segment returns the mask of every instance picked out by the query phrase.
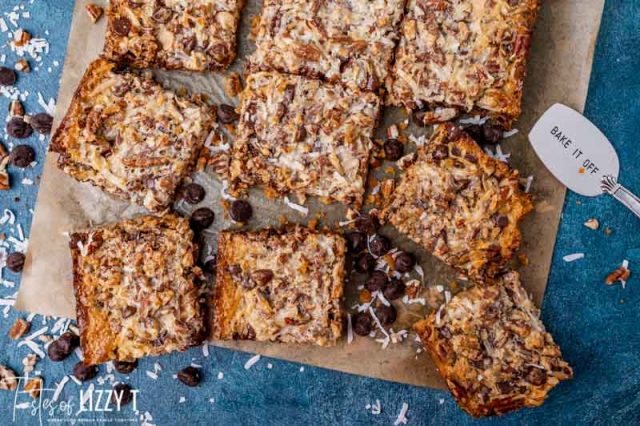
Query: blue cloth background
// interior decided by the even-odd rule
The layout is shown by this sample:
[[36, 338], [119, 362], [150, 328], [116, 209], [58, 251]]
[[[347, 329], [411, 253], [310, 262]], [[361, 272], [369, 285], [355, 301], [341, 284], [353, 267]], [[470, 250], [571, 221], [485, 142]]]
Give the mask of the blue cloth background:
[[[575, 379], [556, 388], [544, 406], [481, 422], [515, 424], [640, 424], [640, 279], [633, 275], [626, 288], [604, 286], [603, 278], [626, 258], [640, 275], [640, 221], [609, 198], [586, 199], [570, 193], [567, 198], [543, 310], [543, 319], [575, 370]], [[153, 369], [154, 359], [141, 360], [140, 366], [127, 380], [139, 390], [138, 407], [140, 414], [149, 411], [157, 425], [190, 424], [393, 424], [403, 402], [409, 403], [409, 424], [466, 424], [475, 422], [459, 410], [448, 393], [363, 378], [310, 367], [264, 358], [248, 371], [242, 367], [251, 355], [210, 347], [210, 357], [205, 358], [200, 349], [160, 358], [163, 369], [157, 382], [148, 378], [144, 371]], [[636, 0], [608, 0], [596, 54], [586, 113], [612, 140], [620, 155], [623, 183], [640, 194], [639, 150], [640, 118], [640, 2]], [[40, 72], [20, 75], [18, 88], [32, 92], [25, 106], [28, 112], [39, 112], [35, 93], [40, 92], [47, 98], [56, 97], [61, 68], [53, 65], [54, 59], [63, 64], [73, 5], [73, 0], [39, 0], [29, 7], [31, 18], [21, 22], [31, 34], [42, 35], [48, 29], [51, 49]], [[34, 136], [26, 142], [37, 148], [39, 165], [24, 172], [11, 168], [13, 189], [0, 193], [0, 207], [12, 209], [28, 233], [37, 187], [19, 184], [24, 175], [33, 179], [40, 174], [46, 146]], [[12, 311], [0, 325], [0, 362], [21, 372], [21, 359], [30, 352], [25, 346], [19, 348], [5, 335], [16, 318], [26, 314]], [[198, 389], [192, 389], [175, 382], [171, 375], [193, 361], [204, 366], [204, 381]], [[77, 360], [73, 356], [60, 364], [41, 360], [37, 366], [50, 386], [70, 371]], [[0, 420], [11, 421], [14, 393], [0, 391]], [[130, 407], [122, 413], [103, 413], [83, 414], [81, 418], [112, 419], [133, 416]], [[78, 402], [78, 386], [69, 381], [60, 399]], [[37, 424], [38, 416], [18, 409], [16, 416], [17, 424]], [[585, 252], [585, 260], [564, 264], [562, 256], [574, 252]], [[598, 218], [603, 225], [596, 233], [581, 224], [590, 217]], [[1, 0], [0, 11], [3, 15], [24, 0]], [[374, 416], [364, 407], [378, 399], [382, 404], [382, 413]], [[8, 65], [17, 60], [6, 45], [0, 44], [0, 54], [6, 54]], [[7, 111], [8, 100], [0, 96], [0, 111]], [[8, 296], [17, 290], [0, 288], [0, 297]], [[20, 277], [5, 270], [5, 278], [18, 281]], [[40, 328], [42, 317], [34, 318], [33, 330]], [[601, 230], [606, 226], [614, 231], [609, 237]], [[218, 372], [224, 372], [224, 379], [218, 379]], [[9, 232], [6, 224], [0, 232]]]

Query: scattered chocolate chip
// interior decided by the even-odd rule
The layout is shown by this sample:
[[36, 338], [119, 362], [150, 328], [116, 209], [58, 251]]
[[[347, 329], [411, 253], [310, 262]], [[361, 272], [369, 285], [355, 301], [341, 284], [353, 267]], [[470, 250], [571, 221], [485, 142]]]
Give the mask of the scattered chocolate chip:
[[22, 139], [26, 138], [32, 135], [33, 131], [32, 127], [21, 117], [13, 117], [7, 124], [6, 129], [7, 133], [13, 138]]
[[204, 271], [211, 274], [215, 273], [217, 265], [217, 257], [218, 256], [214, 255], [204, 263], [203, 268]]
[[381, 271], [374, 271], [366, 281], [365, 286], [370, 292], [379, 291], [383, 289], [388, 283], [389, 279], [385, 272]]
[[245, 200], [235, 200], [231, 205], [229, 213], [233, 221], [237, 222], [246, 223], [252, 216], [253, 212], [251, 204]]
[[376, 265], [376, 262], [373, 256], [369, 253], [364, 252], [359, 255], [354, 262], [354, 267], [358, 272], [365, 273], [373, 271]]
[[64, 333], [61, 337], [55, 340], [48, 346], [47, 351], [49, 358], [53, 361], [61, 361], [68, 357], [71, 353], [79, 344], [79, 338], [73, 333], [68, 331]]
[[11, 86], [15, 84], [17, 80], [17, 75], [14, 70], [11, 69], [6, 67], [0, 67], [0, 85], [5, 86]]
[[22, 271], [25, 261], [25, 254], [18, 252], [13, 252], [7, 256], [6, 261], [6, 266], [13, 272], [17, 273]]
[[395, 270], [402, 273], [410, 272], [414, 267], [416, 263], [415, 257], [411, 254], [406, 252], [400, 252], [395, 259]]
[[48, 355], [51, 360], [56, 362], [64, 360], [69, 354], [63, 348], [59, 341], [55, 340], [48, 346], [47, 351]]
[[41, 134], [50, 134], [52, 127], [53, 117], [47, 113], [43, 112], [35, 115], [31, 117], [30, 123], [32, 128], [37, 132]]
[[191, 226], [195, 231], [199, 231], [209, 227], [213, 223], [215, 216], [214, 212], [210, 208], [203, 207], [194, 211], [191, 216], [190, 221]]
[[503, 129], [499, 127], [488, 124], [484, 124], [482, 127], [483, 142], [490, 144], [495, 144], [499, 142], [503, 137]]
[[464, 157], [465, 159], [471, 163], [477, 163], [478, 161], [477, 157], [469, 153], [466, 153]]
[[74, 376], [81, 381], [87, 381], [93, 379], [98, 373], [98, 367], [94, 365], [87, 366], [81, 361], [74, 366], [73, 371]]
[[376, 256], [382, 256], [388, 252], [391, 248], [391, 244], [390, 240], [386, 237], [381, 235], [376, 235], [369, 241], [369, 248], [372, 254]]
[[355, 333], [361, 336], [365, 336], [369, 335], [372, 329], [372, 324], [371, 319], [369, 315], [364, 313], [359, 313], [354, 315], [352, 319], [352, 328]]
[[437, 161], [443, 160], [449, 156], [449, 152], [447, 147], [443, 145], [439, 145], [433, 150], [432, 154], [432, 158]]
[[137, 312], [137, 308], [134, 306], [129, 305], [122, 309], [122, 318], [124, 319], [128, 318], [132, 316]]
[[358, 253], [366, 249], [367, 245], [367, 238], [365, 234], [360, 232], [352, 232], [347, 235], [348, 245], [348, 250], [353, 253]]
[[273, 279], [274, 275], [272, 270], [268, 269], [262, 269], [258, 270], [255, 270], [251, 275], [251, 277], [256, 284], [261, 285], [265, 285], [267, 284]]
[[28, 167], [35, 159], [35, 151], [31, 146], [27, 145], [18, 145], [13, 148], [10, 154], [10, 158], [11, 164], [17, 167], [24, 168]]
[[122, 374], [128, 374], [135, 370], [136, 369], [138, 365], [138, 361], [136, 360], [131, 362], [123, 361], [113, 361], [113, 365], [116, 371], [117, 371]]
[[133, 395], [131, 386], [127, 384], [123, 383], [117, 383], [113, 388], [111, 396], [111, 403], [118, 407], [118, 400], [120, 406], [128, 405], [131, 401]]
[[178, 372], [177, 377], [181, 382], [188, 386], [195, 387], [200, 383], [201, 379], [201, 374], [200, 370], [194, 367], [189, 366]]
[[503, 228], [507, 226], [509, 222], [509, 221], [508, 217], [504, 215], [495, 215], [494, 218], [495, 223], [501, 228]]
[[530, 367], [530, 368], [525, 378], [528, 382], [536, 386], [540, 386], [544, 384], [547, 379], [547, 375], [545, 370], [535, 367]]
[[130, 20], [126, 17], [120, 17], [113, 20], [113, 31], [118, 35], [124, 37], [128, 35], [131, 29], [131, 24]]
[[403, 281], [398, 279], [392, 279], [383, 290], [383, 296], [388, 300], [395, 300], [403, 296], [405, 292], [406, 287]]
[[357, 217], [354, 224], [357, 230], [365, 234], [370, 235], [375, 233], [380, 226], [378, 219], [368, 214], [364, 214]]
[[396, 139], [388, 139], [384, 145], [385, 158], [390, 161], [396, 161], [401, 158], [404, 153], [404, 144]]
[[237, 120], [238, 120], [239, 116], [234, 107], [230, 105], [226, 104], [222, 104], [218, 107], [217, 114], [218, 118], [221, 123], [225, 124], [229, 124]]
[[397, 314], [396, 309], [391, 305], [389, 306], [382, 304], [375, 308], [375, 312], [376, 316], [383, 326], [387, 326], [393, 324], [397, 318]]
[[200, 202], [204, 199], [205, 195], [205, 191], [203, 187], [196, 183], [189, 183], [183, 187], [181, 191], [182, 197], [187, 203], [192, 204], [196, 204]]

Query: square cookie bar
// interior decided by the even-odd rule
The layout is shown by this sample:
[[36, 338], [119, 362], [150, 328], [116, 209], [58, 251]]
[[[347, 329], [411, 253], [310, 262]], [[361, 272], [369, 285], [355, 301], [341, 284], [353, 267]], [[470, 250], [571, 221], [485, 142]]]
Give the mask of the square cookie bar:
[[512, 169], [505, 163], [489, 156], [463, 131], [450, 123], [437, 126], [428, 144], [419, 150], [415, 161], [401, 178], [388, 205], [383, 212], [383, 219], [446, 263], [473, 278], [480, 279], [493, 276], [500, 271], [513, 256], [522, 241], [518, 223], [533, 208], [532, 197], [521, 190], [518, 171]]
[[559, 348], [545, 328], [539, 317], [539, 312], [521, 285], [517, 272], [509, 272], [490, 286], [478, 286], [454, 296], [451, 301], [418, 323], [414, 327], [454, 397], [463, 410], [476, 417], [501, 414], [524, 407], [534, 407], [542, 404], [550, 390], [561, 381], [573, 378], [572, 369], [563, 359]]
[[102, 363], [111, 360], [131, 361], [147, 355], [159, 355], [176, 350], [183, 350], [201, 343], [204, 337], [204, 318], [200, 290], [195, 281], [203, 275], [195, 263], [196, 247], [192, 241], [193, 234], [186, 219], [170, 214], [161, 217], [144, 216], [72, 234], [70, 244], [73, 263], [73, 281], [81, 345], [86, 365]]
[[212, 304], [214, 308], [213, 319], [213, 338], [221, 340], [237, 339], [294, 343], [311, 343], [322, 346], [334, 345], [342, 333], [342, 313], [340, 302], [343, 292], [345, 268], [345, 241], [340, 235], [326, 232], [316, 232], [299, 226], [280, 231], [264, 230], [256, 232], [222, 232], [219, 237], [219, 244], [216, 281]]
[[361, 205], [367, 176], [369, 153], [372, 146], [371, 138], [378, 118], [380, 106], [379, 98], [373, 93], [356, 91], [317, 80], [271, 72], [258, 72], [248, 76], [241, 100], [237, 137], [232, 148], [229, 171], [230, 185], [233, 192], [256, 186], [264, 186], [269, 195], [293, 193], [303, 198], [308, 195], [357, 206]]
[[78, 87], [65, 117], [52, 139], [51, 150], [60, 153], [58, 164], [61, 169], [81, 182], [89, 182], [116, 196], [144, 206], [154, 212], [164, 211], [171, 204], [175, 192], [182, 179], [190, 173], [208, 135], [215, 125], [215, 109], [208, 106], [197, 97], [188, 98], [180, 96], [156, 83], [149, 74], [139, 74], [124, 71], [112, 63], [99, 58], [89, 66]]
[[520, 115], [523, 83], [526, 71], [526, 59], [530, 44], [531, 34], [540, 4], [539, 0], [504, 0], [482, 1], [461, 0], [435, 1], [407, 0], [407, 12], [402, 24], [400, 43], [397, 50], [395, 63], [389, 83], [390, 103], [398, 106], [402, 106], [415, 111], [414, 117], [425, 124], [448, 121], [463, 113], [477, 114], [490, 119], [493, 124], [510, 129], [512, 121]]
[[236, 55], [236, 36], [243, 0], [111, 0], [107, 14], [108, 20], [104, 54], [108, 59], [137, 68], [160, 68], [165, 69], [199, 71], [223, 69], [232, 63]]
[[287, 73], [318, 78], [367, 91], [377, 91], [383, 87], [391, 65], [395, 44], [398, 38], [398, 29], [404, 10], [405, 0], [335, 0], [325, 1], [317, 0], [309, 2], [294, 0], [265, 0], [256, 40], [257, 49], [250, 59], [250, 64], [254, 69], [275, 70]]

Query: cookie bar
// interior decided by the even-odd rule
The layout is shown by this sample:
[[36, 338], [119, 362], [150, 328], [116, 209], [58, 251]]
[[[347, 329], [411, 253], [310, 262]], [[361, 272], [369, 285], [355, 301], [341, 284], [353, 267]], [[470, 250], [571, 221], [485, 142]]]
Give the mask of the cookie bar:
[[377, 91], [382, 88], [390, 68], [395, 44], [398, 38], [398, 29], [404, 10], [405, 0], [338, 0], [305, 2], [297, 0], [265, 0], [256, 38], [257, 51], [250, 58], [251, 68], [275, 71], [318, 78], [335, 83], [339, 82], [362, 90]]
[[248, 76], [241, 100], [237, 137], [232, 148], [229, 171], [230, 189], [235, 192], [254, 186], [266, 187], [268, 195], [295, 193], [303, 198], [307, 195], [320, 197], [328, 201], [338, 201], [348, 204], [361, 205], [364, 192], [372, 134], [379, 114], [380, 102], [374, 93], [356, 91], [316, 80], [270, 72], [258, 72]]
[[108, 20], [104, 54], [108, 59], [137, 68], [160, 68], [165, 69], [199, 71], [224, 69], [232, 63], [236, 55], [236, 36], [243, 0], [164, 0], [160, 1], [142, 0], [111, 0], [107, 14]]
[[200, 290], [195, 281], [201, 278], [202, 273], [195, 264], [196, 248], [192, 241], [193, 235], [187, 220], [171, 213], [161, 217], [144, 216], [72, 234], [70, 244], [73, 263], [73, 281], [81, 345], [85, 364], [90, 365], [102, 363], [110, 360], [131, 361], [147, 355], [157, 355], [198, 345], [204, 339], [204, 320]]
[[215, 124], [215, 110], [196, 97], [189, 98], [178, 95], [154, 82], [150, 75], [127, 72], [110, 62], [99, 58], [89, 66], [75, 94], [65, 117], [52, 139], [51, 150], [61, 154], [58, 160], [59, 167], [77, 180], [91, 183], [116, 196], [144, 206], [153, 212], [160, 212], [168, 207], [180, 182], [192, 169], [209, 133]]
[[322, 346], [333, 345], [342, 335], [342, 314], [340, 302], [343, 292], [345, 260], [345, 241], [337, 234], [313, 231], [302, 227], [296, 227], [281, 231], [267, 230], [240, 233], [222, 232], [219, 237], [216, 285], [213, 297], [213, 338], [221, 340], [236, 339], [296, 343], [311, 343]]
[[418, 151], [416, 162], [410, 166], [400, 180], [389, 204], [383, 212], [383, 218], [420, 245], [451, 266], [476, 279], [494, 276], [513, 256], [520, 244], [521, 234], [518, 227], [521, 220], [533, 208], [531, 196], [520, 189], [519, 174], [505, 163], [489, 156], [463, 131], [450, 123], [437, 126], [428, 144]]
[[492, 123], [507, 129], [520, 114], [523, 83], [526, 71], [526, 59], [530, 44], [531, 34], [540, 4], [539, 0], [500, 0], [486, 1], [450, 0], [432, 1], [408, 0], [406, 15], [402, 23], [401, 36], [392, 73], [388, 85], [390, 103], [416, 111], [414, 117], [426, 124], [448, 121], [463, 113], [477, 114], [490, 119]]
[[539, 312], [521, 285], [517, 272], [509, 272], [491, 286], [478, 286], [454, 296], [449, 303], [413, 326], [461, 408], [475, 417], [501, 414], [524, 407], [534, 407], [542, 404], [550, 390], [561, 381], [573, 378], [572, 368], [563, 360], [559, 348], [545, 328], [539, 317]]

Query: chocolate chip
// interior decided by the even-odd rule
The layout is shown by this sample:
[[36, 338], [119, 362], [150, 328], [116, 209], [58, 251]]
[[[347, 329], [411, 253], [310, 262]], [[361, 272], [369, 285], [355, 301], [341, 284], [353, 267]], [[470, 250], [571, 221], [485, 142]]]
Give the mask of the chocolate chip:
[[98, 373], [98, 367], [94, 365], [87, 366], [81, 361], [74, 366], [73, 371], [74, 376], [81, 381], [87, 381], [93, 379]]
[[0, 85], [5, 86], [11, 86], [15, 84], [17, 80], [17, 75], [14, 70], [11, 69], [6, 67], [0, 67]]
[[369, 241], [369, 248], [372, 254], [376, 256], [381, 256], [387, 253], [391, 248], [391, 244], [390, 240], [386, 237], [381, 235], [376, 235]]
[[274, 275], [272, 270], [268, 269], [261, 269], [259, 270], [255, 270], [251, 275], [251, 277], [256, 284], [261, 285], [266, 285], [272, 280]]
[[383, 325], [387, 326], [393, 324], [397, 318], [397, 314], [396, 310], [392, 305], [388, 306], [381, 304], [375, 308], [375, 312], [376, 316], [381, 323]]
[[122, 318], [124, 319], [128, 318], [132, 316], [137, 312], [137, 308], [134, 306], [126, 306], [122, 311]]
[[528, 372], [525, 378], [528, 382], [536, 386], [540, 386], [544, 384], [547, 379], [547, 375], [545, 370], [535, 367], [531, 367]]
[[204, 263], [203, 268], [204, 271], [211, 274], [215, 273], [217, 265], [217, 257], [218, 256], [214, 255]]
[[115, 360], [117, 361], [113, 361], [113, 365], [116, 371], [117, 371], [122, 374], [128, 374], [135, 370], [136, 369], [138, 365], [138, 361], [136, 360], [131, 362], [125, 361], [119, 361]]
[[237, 120], [238, 120], [239, 116], [234, 107], [230, 105], [226, 104], [221, 104], [217, 111], [217, 115], [220, 122], [224, 124], [229, 124]]
[[443, 145], [439, 145], [433, 150], [432, 154], [432, 158], [437, 161], [443, 160], [449, 156], [449, 152], [447, 147]]
[[183, 187], [181, 191], [182, 197], [187, 203], [192, 204], [196, 204], [200, 202], [204, 199], [205, 195], [205, 191], [203, 187], [196, 183], [189, 183]]
[[348, 250], [353, 253], [358, 253], [366, 249], [367, 245], [367, 238], [365, 234], [360, 232], [352, 232], [347, 235], [348, 246]]
[[61, 361], [67, 358], [71, 353], [78, 345], [79, 341], [78, 337], [74, 334], [70, 332], [65, 332], [61, 337], [55, 340], [48, 346], [47, 351], [49, 358], [53, 361]]
[[509, 220], [507, 216], [503, 215], [495, 215], [494, 218], [495, 223], [501, 228], [502, 228], [506, 227], [509, 223]]
[[469, 153], [466, 153], [464, 157], [465, 159], [471, 163], [477, 163], [478, 161], [477, 157]]
[[245, 200], [234, 200], [229, 211], [231, 219], [236, 222], [246, 223], [252, 216], [253, 212], [251, 204]]
[[373, 271], [376, 265], [376, 262], [373, 256], [369, 253], [365, 253], [360, 254], [355, 260], [354, 263], [354, 267], [358, 272], [365, 273]]
[[47, 113], [43, 112], [35, 115], [31, 117], [30, 123], [32, 128], [37, 132], [41, 134], [50, 134], [52, 127], [53, 117]]
[[16, 145], [11, 152], [10, 157], [11, 164], [17, 167], [24, 168], [28, 167], [35, 159], [35, 151], [31, 146], [27, 145]]
[[401, 158], [404, 153], [404, 144], [396, 139], [388, 139], [384, 145], [385, 158], [390, 161], [396, 161]]
[[188, 386], [195, 387], [200, 383], [201, 379], [201, 375], [200, 370], [194, 367], [189, 366], [178, 372], [177, 377], [181, 382]]
[[364, 313], [357, 313], [352, 319], [352, 328], [355, 333], [361, 336], [365, 336], [369, 335], [372, 329], [372, 324], [371, 319], [369, 315]]
[[55, 340], [48, 346], [47, 351], [48, 355], [51, 360], [56, 362], [64, 360], [69, 354], [63, 348], [59, 341]]
[[365, 283], [365, 287], [371, 292], [377, 291], [381, 291], [387, 284], [389, 280], [385, 272], [381, 271], [374, 271], [369, 277]]
[[209, 227], [213, 223], [215, 216], [214, 212], [210, 208], [203, 207], [194, 211], [191, 216], [190, 221], [191, 226], [195, 231], [199, 231]]
[[25, 254], [18, 252], [13, 252], [7, 256], [6, 261], [6, 266], [13, 272], [17, 273], [22, 271], [25, 261]]
[[490, 144], [495, 144], [499, 142], [503, 137], [503, 129], [497, 126], [493, 126], [489, 124], [484, 124], [482, 127], [483, 142]]
[[131, 24], [130, 20], [126, 17], [120, 17], [113, 20], [113, 29], [116, 34], [120, 36], [124, 37], [128, 35], [131, 29]]
[[395, 259], [395, 270], [402, 273], [410, 272], [414, 267], [416, 263], [415, 257], [411, 254], [406, 252], [400, 252]]
[[7, 124], [6, 129], [7, 133], [13, 138], [22, 139], [29, 137], [33, 134], [33, 130], [31, 126], [21, 117], [13, 117]]
[[383, 290], [383, 294], [386, 299], [391, 300], [395, 300], [403, 296], [405, 292], [406, 287], [403, 281], [398, 279], [392, 279], [388, 284]]
[[364, 214], [357, 217], [354, 224], [357, 230], [365, 234], [370, 235], [375, 233], [380, 226], [378, 219], [368, 214]]
[[131, 401], [132, 397], [132, 389], [130, 385], [123, 383], [118, 383], [113, 387], [111, 397], [111, 403], [117, 407], [118, 405], [118, 400], [120, 406], [128, 405]]
[[483, 128], [479, 125], [475, 124], [464, 127], [464, 130], [469, 136], [477, 142], [477, 143], [482, 144], [484, 143], [484, 139], [482, 129]]

